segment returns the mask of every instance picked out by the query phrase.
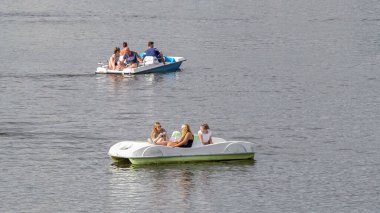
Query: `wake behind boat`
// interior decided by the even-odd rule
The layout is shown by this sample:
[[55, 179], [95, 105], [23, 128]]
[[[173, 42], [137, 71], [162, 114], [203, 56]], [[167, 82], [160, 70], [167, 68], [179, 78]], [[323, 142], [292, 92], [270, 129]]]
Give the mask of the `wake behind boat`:
[[173, 72], [178, 71], [182, 63], [182, 62], [186, 61], [186, 59], [182, 57], [169, 56], [165, 56], [165, 64], [161, 63], [163, 62], [158, 62], [157, 58], [149, 56], [146, 56], [143, 61], [143, 63], [141, 63], [135, 68], [125, 68], [122, 70], [112, 70], [108, 69], [108, 66], [104, 64], [100, 64], [101, 66], [97, 68], [96, 72], [94, 73], [99, 74], [123, 74], [121, 75], [128, 74], [145, 74], [156, 73]]

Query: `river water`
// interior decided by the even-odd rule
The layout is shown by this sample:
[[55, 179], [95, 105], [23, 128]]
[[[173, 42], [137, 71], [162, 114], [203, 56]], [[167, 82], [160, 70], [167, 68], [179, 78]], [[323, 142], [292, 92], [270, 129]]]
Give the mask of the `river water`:
[[[378, 0], [285, 1], [276, 0], [262, 1], [251, 0], [233, 1], [204, 0], [182, 1], [107, 1], [93, 0], [75, 1], [41, 0], [17, 1], [3, 0], [0, 9], [0, 204], [0, 212], [378, 212], [380, 207], [380, 4]], [[197, 131], [201, 122], [208, 122], [215, 136], [233, 140], [242, 140], [256, 143], [256, 161], [241, 161], [160, 165], [138, 167], [113, 165], [107, 154], [110, 145], [123, 140], [146, 140], [154, 121], [159, 121], [169, 132], [179, 129], [182, 123], [189, 123], [193, 132]], [[182, 56], [188, 59], [177, 73], [144, 75], [126, 78], [93, 74], [98, 62], [107, 60], [115, 47], [127, 40], [132, 50], [143, 51], [149, 40], [155, 41], [156, 47], [167, 55]]]

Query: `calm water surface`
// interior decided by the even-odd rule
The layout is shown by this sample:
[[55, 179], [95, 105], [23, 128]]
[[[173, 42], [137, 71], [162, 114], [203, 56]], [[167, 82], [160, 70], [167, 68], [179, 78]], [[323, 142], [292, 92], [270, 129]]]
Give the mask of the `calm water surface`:
[[[375, 0], [353, 1], [228, 1], [127, 1], [66, 1], [48, 0], [14, 1], [4, 0], [0, 8], [0, 165], [0, 212], [256, 212], [379, 212], [380, 205], [380, 2]], [[169, 132], [179, 129], [181, 123], [188, 122], [195, 133], [201, 122], [208, 122], [215, 135], [230, 140], [242, 140], [254, 142], [257, 146], [256, 161], [243, 161], [133, 167], [112, 165], [107, 153], [110, 146], [121, 140], [146, 140], [153, 121], [160, 121]], [[145, 75], [128, 78], [93, 74], [99, 61], [105, 61], [125, 39], [133, 50], [144, 51], [148, 40], [154, 40], [158, 48], [168, 55], [182, 56], [187, 59], [180, 72], [155, 75]]]

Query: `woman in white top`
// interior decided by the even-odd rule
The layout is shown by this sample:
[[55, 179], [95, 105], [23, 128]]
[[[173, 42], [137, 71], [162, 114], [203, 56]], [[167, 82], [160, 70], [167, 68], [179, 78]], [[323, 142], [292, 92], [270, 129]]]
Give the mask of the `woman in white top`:
[[199, 139], [204, 145], [213, 144], [212, 139], [212, 133], [209, 129], [209, 127], [207, 123], [205, 123], [200, 126], [200, 130], [198, 131], [198, 135]]

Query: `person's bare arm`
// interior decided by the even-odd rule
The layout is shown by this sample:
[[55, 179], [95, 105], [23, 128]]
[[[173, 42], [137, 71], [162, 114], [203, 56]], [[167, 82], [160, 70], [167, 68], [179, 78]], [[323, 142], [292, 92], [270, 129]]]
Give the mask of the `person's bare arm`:
[[151, 137], [153, 138], [151, 138], [154, 143], [156, 143], [161, 137], [160, 133], [156, 138]]
[[199, 140], [205, 145], [207, 145], [208, 142], [203, 140], [203, 138], [202, 134], [198, 133]]
[[179, 147], [186, 144], [190, 138], [191, 134], [189, 133], [187, 133], [182, 141], [180, 141], [174, 145], [176, 146], [174, 147]]
[[164, 56], [162, 52], [160, 52], [160, 56], [162, 60], [162, 62], [165, 66], [165, 60]]
[[137, 57], [136, 57], [139, 63], [142, 63], [143, 61], [141, 57], [137, 54]]
[[115, 57], [117, 56], [112, 55], [109, 60], [109, 65], [108, 66], [110, 70], [115, 70], [116, 66], [115, 68]]

